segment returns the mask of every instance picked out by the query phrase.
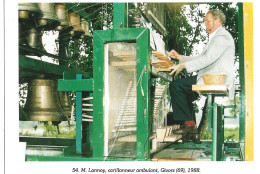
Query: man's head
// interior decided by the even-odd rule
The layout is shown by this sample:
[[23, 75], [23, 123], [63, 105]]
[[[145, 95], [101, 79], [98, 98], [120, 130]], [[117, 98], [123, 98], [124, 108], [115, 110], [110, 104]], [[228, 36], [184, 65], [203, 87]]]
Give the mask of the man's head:
[[216, 29], [220, 27], [225, 22], [226, 18], [224, 14], [221, 10], [210, 10], [212, 11], [208, 11], [205, 17], [205, 23], [206, 29], [209, 34], [213, 33]]

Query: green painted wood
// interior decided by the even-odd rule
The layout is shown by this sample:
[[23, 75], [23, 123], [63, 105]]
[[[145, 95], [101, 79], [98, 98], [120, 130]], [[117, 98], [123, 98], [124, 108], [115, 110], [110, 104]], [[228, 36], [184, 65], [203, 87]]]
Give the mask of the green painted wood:
[[58, 91], [93, 91], [94, 87], [93, 85], [94, 85], [93, 79], [84, 79], [78, 80], [80, 79], [72, 80], [67, 80], [59, 79], [58, 82]]

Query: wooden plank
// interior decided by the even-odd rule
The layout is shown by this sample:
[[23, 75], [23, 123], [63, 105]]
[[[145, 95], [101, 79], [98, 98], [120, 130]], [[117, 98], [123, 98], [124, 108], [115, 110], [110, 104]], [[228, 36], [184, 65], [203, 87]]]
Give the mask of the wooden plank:
[[200, 94], [205, 94], [209, 93], [223, 95], [227, 95], [228, 91], [227, 87], [225, 86], [227, 85], [192, 85], [192, 90], [198, 92]]
[[171, 72], [172, 70], [168, 68], [155, 68], [157, 72]]
[[132, 127], [134, 128], [125, 128], [117, 130], [113, 130], [112, 132], [117, 132], [115, 131], [123, 132], [127, 132], [136, 131], [136, 127]]
[[136, 142], [136, 135], [130, 135], [126, 136], [118, 138], [118, 142]]
[[166, 128], [158, 128], [156, 131], [157, 141], [159, 142], [163, 142], [166, 132]]
[[119, 67], [132, 66], [136, 66], [136, 61], [114, 61], [110, 62], [110, 65], [115, 67]]
[[178, 134], [170, 134], [172, 135], [167, 136], [164, 138], [164, 142], [175, 142], [181, 139], [182, 137], [182, 135]]
[[136, 51], [113, 51], [112, 54], [112, 56], [116, 57], [123, 56], [127, 56], [136, 57]]
[[[136, 142], [136, 135], [135, 134], [133, 135], [129, 135], [118, 138], [118, 141], [121, 142]], [[155, 137], [157, 136], [153, 135], [148, 138], [151, 140], [157, 138]]]

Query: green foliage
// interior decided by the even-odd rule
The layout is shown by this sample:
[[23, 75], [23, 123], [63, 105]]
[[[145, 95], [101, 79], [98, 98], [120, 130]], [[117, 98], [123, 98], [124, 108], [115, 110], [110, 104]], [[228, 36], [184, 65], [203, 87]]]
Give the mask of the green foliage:
[[[224, 128], [224, 140], [227, 140], [232, 139], [238, 141], [239, 141], [239, 129], [238, 127], [236, 128]], [[212, 132], [208, 131], [207, 130], [201, 139], [212, 139]]]
[[[19, 135], [22, 136], [30, 136], [45, 137], [49, 137], [66, 138], [75, 138], [76, 136], [76, 132], [75, 125], [73, 126], [69, 126], [67, 122], [60, 123], [59, 126], [60, 134], [58, 131], [57, 126], [53, 124], [53, 123], [49, 121], [50, 122], [39, 122], [39, 124], [34, 126], [33, 129], [34, 130], [26, 128], [26, 131], [20, 131]], [[43, 129], [43, 133], [42, 134], [38, 132], [37, 133], [37, 129]]]
[[224, 23], [224, 27], [228, 30], [234, 39], [235, 43], [236, 51], [236, 55], [238, 55], [238, 10], [237, 6], [233, 3], [213, 3], [215, 4], [210, 4], [210, 10], [213, 9], [217, 9], [222, 10], [226, 17], [226, 22]]
[[[73, 37], [70, 37], [69, 40], [68, 45], [65, 45], [67, 50], [67, 63], [68, 67], [87, 72], [93, 73], [93, 38], [91, 37], [81, 39]], [[112, 3], [79, 3], [78, 6], [79, 7], [84, 10], [88, 15], [89, 20], [92, 25], [90, 26], [91, 32], [90, 32], [93, 36], [93, 31], [96, 30], [101, 30], [106, 28], [110, 28], [112, 27], [113, 5]]]
[[60, 130], [60, 133], [59, 133], [56, 125], [52, 124], [52, 122], [43, 122], [42, 124], [41, 122], [41, 127], [45, 129], [43, 135], [43, 137], [50, 137], [67, 138], [74, 138], [76, 137], [76, 133], [75, 126], [73, 127], [68, 126], [68, 124], [60, 124], [58, 125]]
[[[206, 15], [200, 10], [199, 9], [199, 5], [194, 4], [190, 5], [190, 9], [191, 9], [188, 14], [185, 14], [186, 7], [181, 4], [177, 3], [167, 12], [166, 17], [166, 19], [169, 19], [166, 24], [167, 34], [165, 39], [167, 44], [168, 50], [174, 49], [181, 54], [185, 55], [189, 55], [192, 54], [194, 44], [199, 42], [200, 41], [205, 41], [206, 37], [201, 34], [203, 30], [202, 24], [203, 22], [203, 17]], [[192, 18], [191, 19], [195, 24], [196, 22], [196, 27], [193, 27], [193, 26], [189, 24], [188, 18]]]
[[240, 101], [238, 96], [237, 95], [234, 101], [234, 99], [230, 100], [229, 99], [229, 104], [234, 105], [235, 105], [235, 108], [233, 108], [230, 110], [230, 114], [233, 116], [238, 116], [238, 115], [240, 111]]

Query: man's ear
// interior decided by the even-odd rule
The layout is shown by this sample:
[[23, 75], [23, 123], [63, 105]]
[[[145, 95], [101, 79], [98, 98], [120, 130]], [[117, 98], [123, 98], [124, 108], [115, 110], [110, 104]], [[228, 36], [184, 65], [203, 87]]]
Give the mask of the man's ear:
[[219, 19], [221, 18], [216, 18], [216, 22], [222, 24], [221, 20]]

